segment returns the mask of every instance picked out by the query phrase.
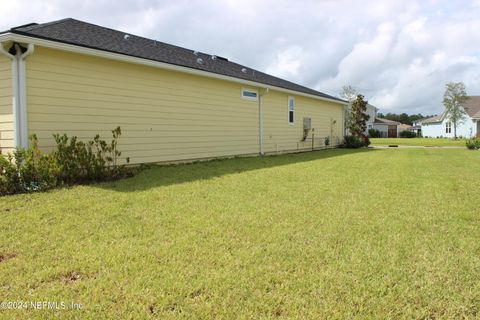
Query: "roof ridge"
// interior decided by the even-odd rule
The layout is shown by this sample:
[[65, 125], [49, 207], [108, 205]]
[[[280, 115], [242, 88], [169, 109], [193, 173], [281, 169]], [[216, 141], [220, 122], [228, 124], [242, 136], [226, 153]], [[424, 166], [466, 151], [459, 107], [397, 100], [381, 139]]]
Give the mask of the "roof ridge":
[[29, 31], [33, 29], [37, 30], [49, 26], [53, 25], [69, 20], [75, 20], [71, 18], [65, 18], [63, 19], [62, 19], [45, 23], [37, 24], [39, 23], [32, 23], [19, 26], [11, 28], [10, 31], [14, 32], [15, 30], [22, 31], [26, 32], [23, 30], [17, 30], [23, 28], [24, 28], [28, 29], [25, 31]]
[[94, 26], [104, 29], [119, 33], [127, 34], [131, 36], [149, 41], [154, 42], [161, 44], [165, 44], [171, 46], [185, 50], [193, 52], [197, 51], [198, 52], [207, 55], [212, 55], [207, 53], [206, 53], [196, 50], [194, 50], [183, 47], [169, 43], [154, 39], [149, 38], [124, 31], [115, 29], [108, 27], [103, 26], [98, 24], [84, 21], [73, 18], [69, 18], [67, 19], [62, 19], [65, 20], [70, 20]]

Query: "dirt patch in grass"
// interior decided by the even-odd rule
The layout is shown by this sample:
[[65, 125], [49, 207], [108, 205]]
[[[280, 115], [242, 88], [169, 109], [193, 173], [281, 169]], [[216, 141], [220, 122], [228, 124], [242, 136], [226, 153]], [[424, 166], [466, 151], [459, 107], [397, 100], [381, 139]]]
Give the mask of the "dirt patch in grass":
[[12, 252], [8, 253], [0, 254], [0, 263], [14, 258], [17, 257], [18, 254], [14, 252]]
[[202, 297], [203, 296], [207, 296], [206, 290], [202, 289], [197, 289], [188, 295], [189, 298], [193, 299], [197, 299]]
[[156, 313], [155, 310], [155, 305], [150, 305], [148, 308], [148, 309], [151, 314], [155, 314]]
[[71, 284], [76, 282], [82, 279], [83, 277], [84, 276], [80, 273], [75, 271], [71, 271], [61, 276], [62, 281], [66, 284]]

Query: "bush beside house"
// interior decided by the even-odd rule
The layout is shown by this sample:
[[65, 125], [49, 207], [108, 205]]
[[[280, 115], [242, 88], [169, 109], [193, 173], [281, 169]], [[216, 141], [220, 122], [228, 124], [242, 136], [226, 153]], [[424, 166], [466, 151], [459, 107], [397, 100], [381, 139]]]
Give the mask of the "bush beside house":
[[400, 138], [414, 138], [416, 137], [416, 133], [415, 132], [404, 130], [406, 131], [401, 131], [399, 134]]
[[[0, 195], [41, 191], [64, 185], [69, 185], [89, 182], [121, 179], [133, 175], [133, 169], [128, 167], [123, 164], [119, 165], [118, 160], [122, 153], [117, 148], [121, 130], [119, 126], [112, 131], [113, 137], [110, 143], [100, 139], [99, 135], [95, 136], [93, 140], [86, 142], [78, 141], [76, 135], [70, 138], [65, 134], [61, 135], [57, 134], [54, 135], [56, 146], [55, 150], [49, 153], [42, 153], [39, 149], [36, 135], [30, 136], [30, 143], [28, 148], [19, 148], [6, 156], [0, 156]], [[129, 161], [127, 157], [126, 161], [127, 165]]]

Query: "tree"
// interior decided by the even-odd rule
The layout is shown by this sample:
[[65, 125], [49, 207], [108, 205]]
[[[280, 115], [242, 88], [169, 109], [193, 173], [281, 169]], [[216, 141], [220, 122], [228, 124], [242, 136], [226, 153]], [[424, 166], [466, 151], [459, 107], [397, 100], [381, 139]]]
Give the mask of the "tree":
[[351, 134], [358, 137], [363, 136], [366, 129], [366, 121], [369, 119], [369, 115], [366, 114], [367, 106], [367, 101], [364, 100], [364, 95], [358, 94], [355, 100], [351, 103], [350, 120], [348, 128]]
[[350, 103], [352, 103], [356, 98], [358, 94], [356, 89], [350, 85], [346, 85], [342, 87], [342, 91], [340, 93], [340, 97], [342, 98]]
[[345, 135], [349, 134], [348, 133], [348, 129], [351, 125], [351, 105], [352, 103], [356, 98], [358, 94], [356, 90], [353, 86], [349, 85], [344, 85], [340, 93], [340, 97], [345, 100], [348, 101], [348, 105], [344, 111], [345, 117], [344, 116], [344, 121]]
[[390, 113], [391, 112], [384, 114], [380, 112], [376, 115], [380, 118], [383, 118], [394, 121], [400, 122], [406, 124], [412, 125], [414, 121], [415, 121], [426, 118], [432, 117], [435, 115], [427, 115], [417, 114], [409, 115], [405, 113], [400, 114]]
[[445, 109], [445, 114], [447, 119], [453, 124], [454, 130], [454, 135], [455, 141], [457, 138], [457, 126], [461, 124], [465, 121], [466, 115], [464, 104], [467, 99], [468, 99], [465, 86], [462, 82], [451, 82], [446, 85], [446, 89], [444, 95], [443, 102]]

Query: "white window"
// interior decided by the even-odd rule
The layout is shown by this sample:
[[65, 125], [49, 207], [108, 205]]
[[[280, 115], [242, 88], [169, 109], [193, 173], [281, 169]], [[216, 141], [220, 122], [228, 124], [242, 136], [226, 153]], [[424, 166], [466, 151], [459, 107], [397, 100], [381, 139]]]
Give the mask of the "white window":
[[444, 132], [448, 133], [451, 133], [451, 122], [446, 122], [446, 131]]
[[288, 97], [288, 123], [290, 124], [294, 124], [295, 118], [295, 102], [294, 97], [290, 97], [292, 96]]
[[241, 93], [241, 97], [244, 99], [248, 100], [257, 101], [258, 99], [258, 93], [256, 90], [246, 89], [242, 89]]

